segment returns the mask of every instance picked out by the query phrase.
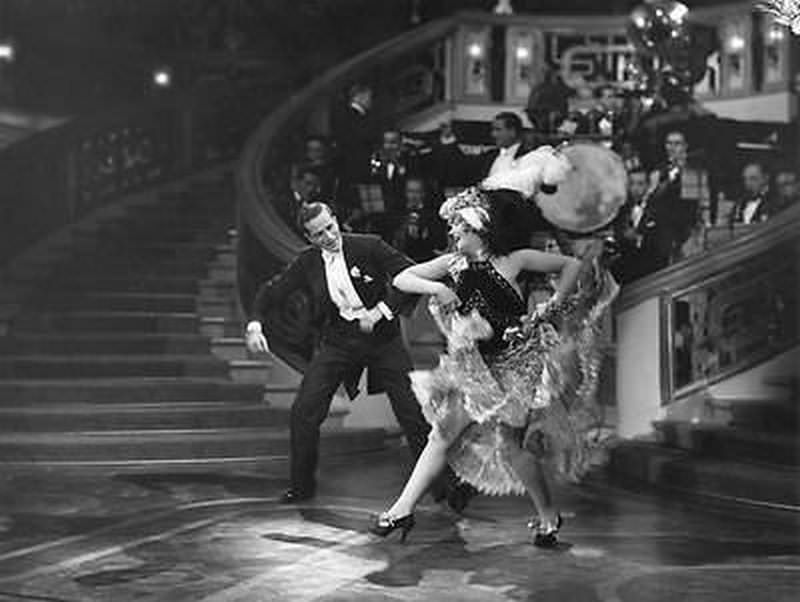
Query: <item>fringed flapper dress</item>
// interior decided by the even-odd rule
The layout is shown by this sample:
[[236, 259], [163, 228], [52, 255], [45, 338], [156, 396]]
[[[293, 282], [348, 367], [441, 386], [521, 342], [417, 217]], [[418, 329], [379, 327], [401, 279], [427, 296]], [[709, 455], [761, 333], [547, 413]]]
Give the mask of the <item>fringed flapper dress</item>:
[[431, 311], [449, 346], [435, 370], [412, 372], [412, 384], [426, 419], [451, 441], [447, 460], [459, 477], [487, 494], [524, 493], [524, 487], [511, 469], [506, 451], [509, 445], [522, 446], [553, 465], [557, 476], [574, 482], [589, 468], [594, 449], [600, 445], [598, 427], [603, 420], [594, 399], [602, 353], [602, 318], [618, 289], [612, 278], [598, 269], [591, 269], [592, 274], [567, 301], [549, 313], [528, 315], [526, 304], [514, 287], [487, 261], [466, 263], [462, 258], [460, 267], [452, 271], [455, 291], [462, 303], [454, 310], [442, 311], [432, 298]]

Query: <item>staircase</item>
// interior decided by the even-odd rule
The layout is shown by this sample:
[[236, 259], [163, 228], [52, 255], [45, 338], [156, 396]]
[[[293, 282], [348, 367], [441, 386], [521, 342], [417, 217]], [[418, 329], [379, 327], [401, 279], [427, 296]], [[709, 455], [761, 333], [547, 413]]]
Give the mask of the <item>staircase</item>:
[[793, 393], [786, 398], [774, 399], [707, 399], [704, 416], [681, 420], [677, 419], [657, 421], [655, 435], [651, 440], [626, 441], [612, 453], [611, 472], [620, 481], [634, 484], [643, 483], [670, 490], [788, 510], [800, 511], [800, 407], [796, 382], [785, 384]]
[[[194, 470], [254, 468], [269, 463], [279, 466], [288, 459], [288, 411], [299, 377], [274, 358], [249, 358], [240, 337], [242, 326], [236, 299], [233, 190], [229, 176], [199, 178], [156, 194], [143, 195], [92, 217], [20, 260], [3, 275], [0, 294], [0, 376], [0, 467], [9, 470], [49, 469], [68, 470]], [[322, 444], [324, 455], [382, 449], [385, 433], [380, 429], [343, 429], [341, 411], [327, 423]]]

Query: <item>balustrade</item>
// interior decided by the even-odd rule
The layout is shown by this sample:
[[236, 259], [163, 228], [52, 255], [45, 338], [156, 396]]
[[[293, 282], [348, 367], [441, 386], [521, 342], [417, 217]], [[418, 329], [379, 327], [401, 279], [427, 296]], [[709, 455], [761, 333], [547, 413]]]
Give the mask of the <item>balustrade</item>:
[[242, 82], [194, 96], [175, 96], [154, 101], [148, 105], [119, 110], [103, 116], [80, 119], [37, 134], [0, 152], [0, 177], [3, 183], [0, 193], [0, 261], [6, 261], [25, 247], [50, 232], [74, 221], [93, 209], [124, 195], [236, 157], [247, 137], [275, 101], [277, 92], [268, 85], [255, 82]]

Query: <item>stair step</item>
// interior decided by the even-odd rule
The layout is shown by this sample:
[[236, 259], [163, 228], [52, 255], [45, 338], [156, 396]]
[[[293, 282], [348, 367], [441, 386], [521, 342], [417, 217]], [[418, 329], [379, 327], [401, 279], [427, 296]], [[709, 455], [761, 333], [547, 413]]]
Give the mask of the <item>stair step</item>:
[[689, 451], [698, 456], [753, 462], [800, 466], [800, 438], [794, 433], [766, 433], [728, 426], [678, 421], [661, 421], [656, 424], [665, 445]]
[[197, 308], [197, 296], [178, 293], [128, 292], [105, 292], [70, 293], [42, 295], [31, 301], [32, 306], [44, 309], [69, 309], [127, 311], [185, 312], [195, 312]]
[[800, 466], [800, 438], [794, 433], [785, 434], [757, 432], [736, 428], [708, 428], [698, 428], [694, 430], [694, 438], [693, 451], [706, 456], [726, 459], [796, 466]]
[[[57, 264], [59, 270], [66, 269], [74, 273], [80, 273], [86, 270], [95, 273], [107, 271], [111, 273], [128, 274], [132, 271], [139, 273], [144, 270], [161, 271], [167, 271], [173, 273], [193, 273], [207, 269], [213, 265], [214, 257], [197, 256], [191, 257], [149, 256], [134, 254], [108, 253], [101, 256], [102, 250], [83, 255], [62, 257]], [[42, 263], [54, 263], [48, 258], [43, 258]]]
[[210, 347], [212, 354], [225, 361], [253, 359], [251, 355], [246, 349], [243, 337], [222, 337], [211, 339]]
[[[199, 291], [201, 286], [210, 286], [210, 283], [205, 283], [205, 279], [192, 276], [178, 275], [145, 276], [138, 278], [134, 278], [124, 275], [115, 274], [99, 276], [90, 276], [79, 274], [70, 276], [58, 275], [43, 283], [42, 290], [70, 292], [70, 291], [115, 292], [151, 292], [167, 294], [195, 294]], [[25, 281], [20, 280], [21, 285]], [[19, 281], [15, 277], [14, 281]]]
[[168, 278], [177, 275], [184, 278], [192, 278], [199, 280], [209, 277], [213, 265], [203, 263], [195, 266], [175, 266], [163, 263], [122, 264], [94, 263], [89, 265], [75, 264], [66, 264], [53, 266], [54, 271], [50, 275], [57, 273], [61, 278], [79, 277], [95, 279], [113, 278], [123, 274], [128, 278], [132, 280], [151, 277], [162, 278]]
[[800, 478], [800, 471], [793, 467], [772, 465], [760, 465], [716, 459], [698, 458], [683, 450], [666, 448], [656, 443], [627, 441], [612, 450], [609, 471], [614, 478], [639, 488], [636, 484], [644, 482], [657, 487], [678, 492], [753, 503], [774, 505], [800, 511], [800, 488], [797, 484]]
[[236, 401], [259, 401], [265, 396], [265, 386], [260, 384], [236, 383], [224, 378], [185, 377], [180, 379], [168, 378], [116, 378], [94, 379], [50, 379], [0, 380], [0, 406], [35, 405], [53, 403], [90, 403], [119, 404], [175, 402]]
[[[287, 456], [289, 451], [289, 438], [286, 427], [273, 428], [256, 428], [172, 430], [137, 430], [57, 433], [7, 433], [0, 440], [0, 459], [13, 462], [92, 461], [101, 458], [106, 461], [134, 461], [215, 458], [250, 456]], [[381, 429], [328, 429], [323, 431], [321, 454], [361, 451], [376, 451], [385, 447], [385, 431]]]
[[99, 377], [138, 377], [223, 376], [228, 374], [229, 368], [228, 364], [212, 356], [190, 355], [75, 355], [62, 355], [0, 356], [0, 379], [22, 379], [26, 378], [49, 379]]
[[174, 333], [196, 333], [200, 325], [200, 319], [196, 313], [184, 312], [160, 312], [64, 311], [66, 312], [33, 314], [27, 313], [15, 317], [12, 326], [13, 333], [23, 330], [33, 331], [106, 332], [151, 332]]
[[796, 401], [756, 400], [745, 401], [740, 399], [729, 403], [729, 408], [732, 415], [731, 425], [756, 431], [782, 433], [800, 433], [800, 403]]
[[28, 259], [30, 265], [52, 263], [66, 264], [71, 263], [79, 263], [83, 265], [103, 263], [119, 263], [168, 262], [177, 265], [185, 264], [189, 265], [204, 264], [214, 261], [220, 257], [228, 257], [228, 252], [219, 251], [215, 247], [220, 245], [185, 243], [170, 245], [158, 245], [154, 244], [125, 246], [118, 241], [100, 241], [86, 239], [79, 242], [56, 246]]
[[46, 352], [52, 354], [83, 354], [102, 353], [108, 355], [125, 354], [207, 354], [211, 349], [211, 343], [208, 337], [197, 334], [124, 333], [117, 333], [29, 334], [21, 333], [0, 337], [0, 356], [17, 354], [26, 355]]
[[246, 359], [240, 359], [230, 360], [225, 363], [228, 368], [231, 379], [236, 382], [259, 384], [267, 382], [271, 377], [273, 363], [268, 359], [264, 358], [252, 359], [248, 358]]
[[63, 432], [107, 430], [111, 431], [157, 429], [213, 429], [247, 427], [288, 427], [289, 413], [284, 409], [274, 408], [263, 402], [236, 402], [214, 401], [210, 402], [173, 402], [126, 404], [81, 403], [69, 404], [59, 403], [30, 406], [0, 406], [0, 433], [17, 432]]
[[139, 244], [145, 245], [156, 244], [193, 243], [219, 244], [228, 242], [228, 233], [219, 228], [176, 228], [168, 230], [164, 229], [153, 229], [142, 226], [127, 229], [121, 224], [114, 227], [103, 227], [102, 230], [76, 228], [73, 232], [74, 237], [79, 240], [88, 238], [97, 241], [116, 241], [123, 247], [132, 246]]
[[229, 243], [221, 243], [211, 244], [203, 242], [181, 242], [169, 244], [158, 242], [125, 246], [118, 241], [82, 239], [76, 242], [62, 245], [53, 249], [54, 254], [61, 255], [70, 252], [74, 258], [95, 253], [110, 253], [125, 256], [134, 253], [141, 257], [189, 258], [202, 257], [209, 261], [220, 255], [235, 254], [236, 250], [234, 246]]

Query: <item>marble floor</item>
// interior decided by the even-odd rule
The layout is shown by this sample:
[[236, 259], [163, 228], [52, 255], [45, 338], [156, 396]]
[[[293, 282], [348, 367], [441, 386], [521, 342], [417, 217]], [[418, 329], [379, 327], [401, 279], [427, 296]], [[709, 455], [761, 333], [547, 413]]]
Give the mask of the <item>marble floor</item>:
[[313, 502], [298, 507], [278, 505], [277, 497], [284, 485], [282, 471], [241, 474], [56, 475], [0, 475], [0, 600], [65, 602], [141, 600], [195, 602], [278, 601], [362, 602], [367, 601], [564, 601], [571, 602], [728, 601], [797, 601], [800, 590], [800, 517], [791, 514], [660, 497], [652, 493], [618, 489], [599, 477], [581, 486], [558, 489], [560, 505], [566, 520], [559, 549], [543, 550], [532, 547], [525, 523], [530, 510], [523, 498], [476, 498], [461, 518], [427, 499], [419, 511], [417, 525], [406, 543], [379, 540], [364, 531], [371, 518], [400, 487], [406, 466], [405, 450], [397, 449], [379, 453], [339, 458], [323, 463], [320, 496]]

